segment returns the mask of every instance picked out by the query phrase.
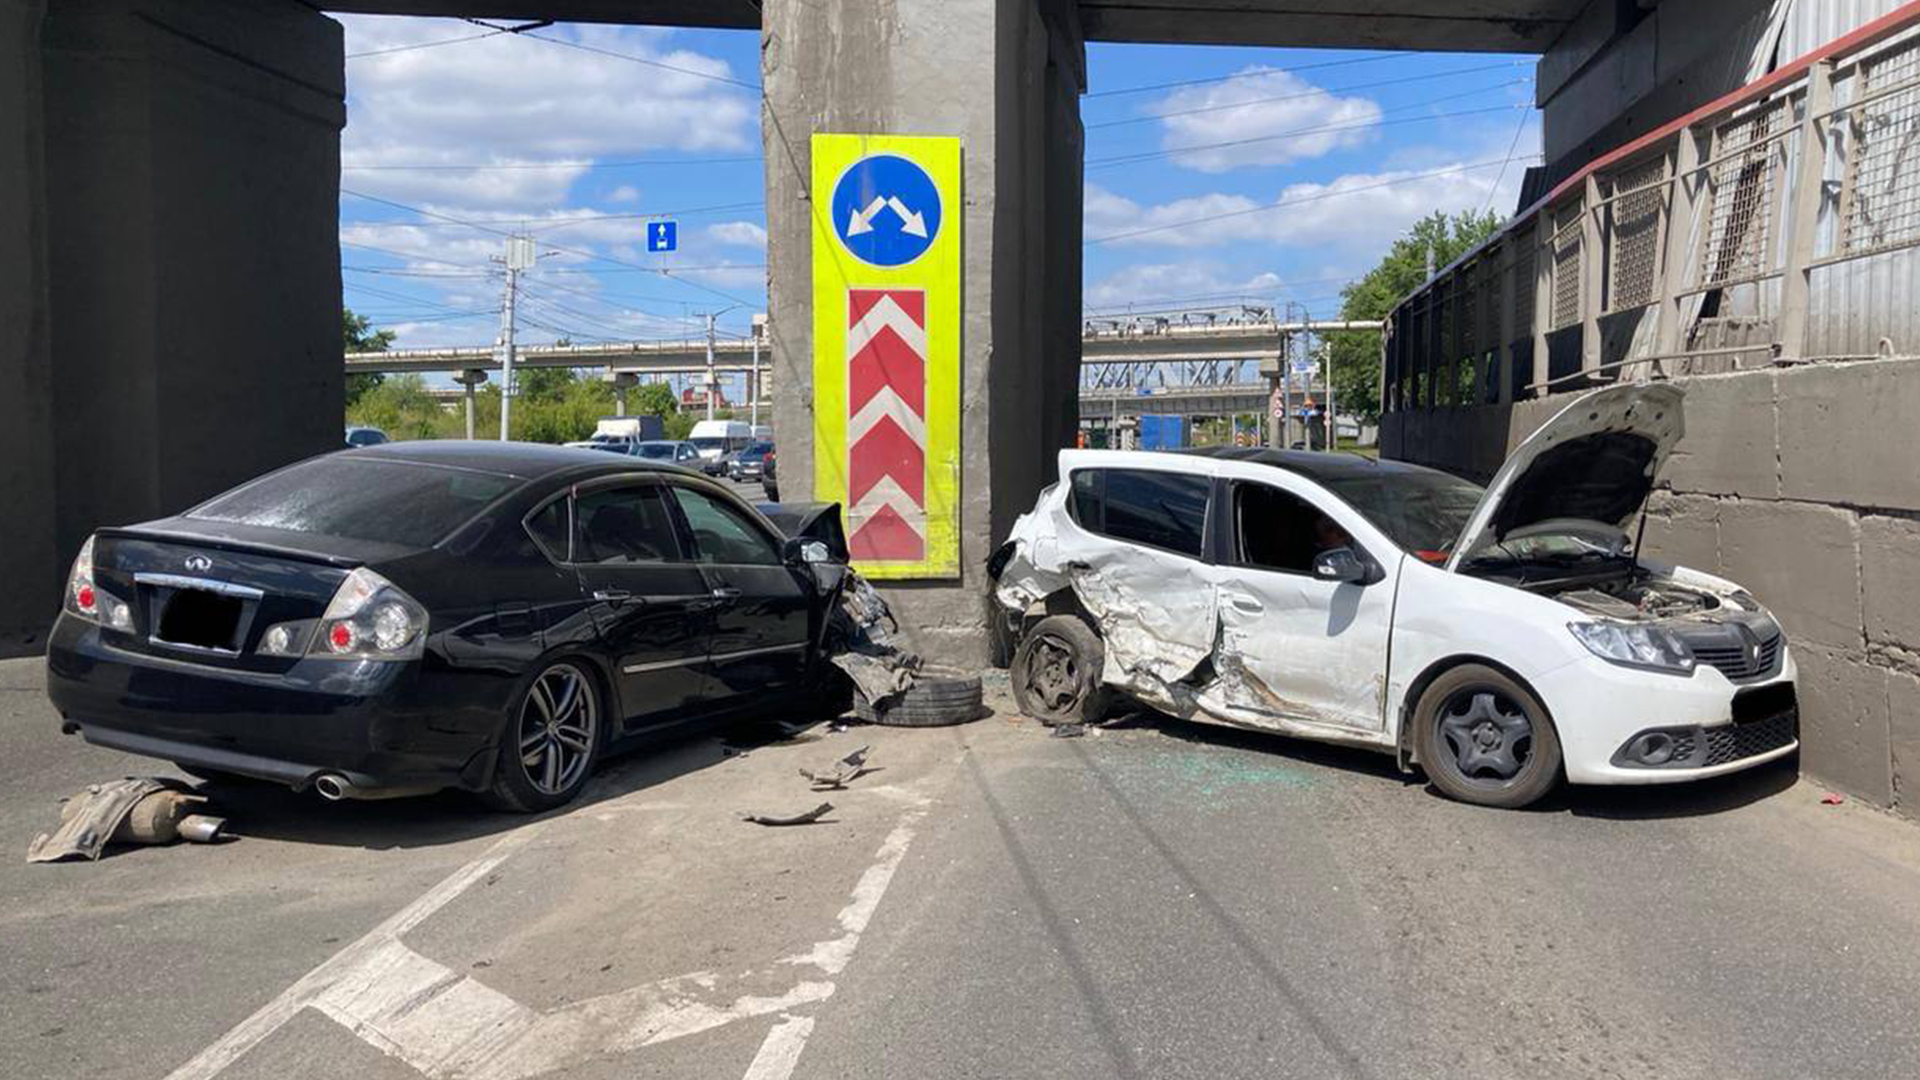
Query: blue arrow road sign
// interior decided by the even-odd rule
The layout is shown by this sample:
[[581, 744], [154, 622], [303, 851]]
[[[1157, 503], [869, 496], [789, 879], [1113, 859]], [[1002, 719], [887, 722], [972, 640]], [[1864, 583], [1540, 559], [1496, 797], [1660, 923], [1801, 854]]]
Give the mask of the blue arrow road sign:
[[647, 251], [652, 252], [671, 252], [677, 249], [677, 222], [670, 220], [648, 222], [647, 227]]
[[940, 195], [932, 179], [918, 164], [894, 154], [875, 154], [855, 162], [842, 176], [835, 187], [831, 207], [832, 221], [840, 241], [854, 256], [873, 266], [890, 267], [908, 264], [923, 255], [938, 234], [942, 219]]

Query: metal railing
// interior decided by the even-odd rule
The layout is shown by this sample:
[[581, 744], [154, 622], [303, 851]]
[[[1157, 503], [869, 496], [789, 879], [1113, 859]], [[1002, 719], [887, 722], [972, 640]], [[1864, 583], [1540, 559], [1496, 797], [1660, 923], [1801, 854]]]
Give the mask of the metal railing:
[[[1500, 232], [1438, 273], [1392, 311], [1383, 343], [1382, 402], [1387, 410], [1500, 402], [1627, 377], [1662, 377], [1730, 370], [1752, 365], [1920, 352], [1920, 113], [1920, 3], [1915, 1], [1589, 164], [1504, 226]], [[1874, 274], [1872, 301], [1857, 279]]]

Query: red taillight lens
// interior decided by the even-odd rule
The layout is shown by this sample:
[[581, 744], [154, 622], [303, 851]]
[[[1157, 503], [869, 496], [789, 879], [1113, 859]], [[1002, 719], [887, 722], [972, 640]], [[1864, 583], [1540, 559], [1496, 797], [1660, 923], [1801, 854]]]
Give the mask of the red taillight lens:
[[85, 612], [92, 613], [96, 612], [96, 594], [94, 588], [87, 584], [81, 584], [76, 591], [75, 599], [78, 606]]
[[331, 647], [337, 652], [346, 652], [354, 646], [356, 636], [351, 624], [344, 622], [335, 622], [328, 632], [328, 640]]

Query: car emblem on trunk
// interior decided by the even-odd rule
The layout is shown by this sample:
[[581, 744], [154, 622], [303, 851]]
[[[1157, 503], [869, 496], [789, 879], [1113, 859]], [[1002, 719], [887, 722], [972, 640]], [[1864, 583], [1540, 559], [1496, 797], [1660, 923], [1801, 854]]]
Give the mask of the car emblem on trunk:
[[186, 569], [196, 572], [205, 572], [211, 569], [213, 563], [209, 557], [200, 555], [186, 557], [185, 564]]

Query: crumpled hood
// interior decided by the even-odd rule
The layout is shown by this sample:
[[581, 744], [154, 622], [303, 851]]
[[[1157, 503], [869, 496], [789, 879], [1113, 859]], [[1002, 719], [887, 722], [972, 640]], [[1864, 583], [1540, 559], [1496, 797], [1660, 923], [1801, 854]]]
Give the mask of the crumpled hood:
[[1501, 541], [1513, 531], [1554, 519], [1596, 520], [1622, 529], [1643, 506], [1667, 457], [1684, 434], [1683, 390], [1669, 383], [1612, 386], [1578, 397], [1518, 446], [1495, 476], [1452, 549], [1447, 569], [1454, 569], [1477, 550]]

